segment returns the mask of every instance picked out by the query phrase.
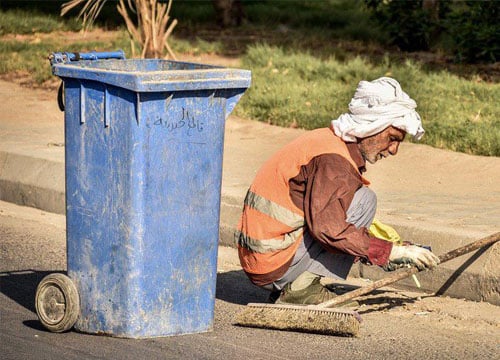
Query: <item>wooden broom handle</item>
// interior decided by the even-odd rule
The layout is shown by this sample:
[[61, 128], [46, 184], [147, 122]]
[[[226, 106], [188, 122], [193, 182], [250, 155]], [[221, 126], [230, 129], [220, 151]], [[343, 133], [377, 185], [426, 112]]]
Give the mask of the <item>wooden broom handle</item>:
[[[327, 308], [336, 306], [352, 299], [369, 293], [376, 289], [392, 284], [419, 272], [418, 268], [414, 267], [403, 269], [386, 278], [378, 280], [367, 286], [361, 287], [339, 296], [335, 298], [317, 305], [315, 307]], [[500, 239], [500, 231], [487, 237], [480, 239], [469, 244], [450, 251], [439, 256], [440, 264], [450, 260], [496, 242]]]

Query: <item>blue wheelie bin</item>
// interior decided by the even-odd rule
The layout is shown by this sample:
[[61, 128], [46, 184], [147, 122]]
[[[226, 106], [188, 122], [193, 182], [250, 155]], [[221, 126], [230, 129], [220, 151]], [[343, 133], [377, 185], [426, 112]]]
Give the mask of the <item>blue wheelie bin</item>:
[[72, 327], [81, 332], [132, 338], [155, 337], [209, 331], [213, 324], [215, 296], [224, 131], [225, 120], [250, 84], [251, 71], [182, 62], [151, 59], [125, 59], [121, 51], [108, 53], [55, 53], [51, 55], [52, 72], [63, 80], [64, 88], [62, 93], [65, 110], [66, 209], [67, 225], [67, 277], [61, 274], [51, 274], [38, 285], [36, 307], [41, 322], [51, 331], [64, 331]]

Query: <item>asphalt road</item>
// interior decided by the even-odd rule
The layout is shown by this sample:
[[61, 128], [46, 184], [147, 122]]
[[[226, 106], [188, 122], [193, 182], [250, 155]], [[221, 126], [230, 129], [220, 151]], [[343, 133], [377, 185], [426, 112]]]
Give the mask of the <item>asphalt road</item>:
[[264, 301], [267, 294], [249, 283], [239, 268], [234, 253], [234, 249], [220, 248], [214, 328], [211, 332], [199, 334], [141, 340], [123, 339], [83, 334], [74, 331], [58, 334], [48, 332], [39, 323], [34, 308], [35, 289], [42, 277], [52, 272], [65, 270], [65, 237], [64, 216], [52, 214], [0, 201], [0, 359], [179, 359], [351, 359], [500, 359], [500, 308], [487, 303], [480, 303], [389, 289], [361, 299], [359, 311], [363, 318], [361, 334], [357, 339], [236, 327], [231, 324], [233, 317], [246, 303]]

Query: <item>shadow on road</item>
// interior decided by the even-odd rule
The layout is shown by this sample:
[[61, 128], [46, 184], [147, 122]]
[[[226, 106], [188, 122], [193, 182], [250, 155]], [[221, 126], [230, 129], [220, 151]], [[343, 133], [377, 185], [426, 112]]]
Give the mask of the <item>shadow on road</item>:
[[374, 312], [378, 312], [387, 311], [395, 308], [408, 306], [408, 305], [416, 302], [418, 298], [403, 296], [399, 295], [392, 295], [391, 297], [382, 295], [378, 297], [370, 297], [359, 300], [359, 304], [364, 306], [357, 310], [360, 315], [366, 314]]
[[[269, 292], [258, 287], [252, 284], [242, 270], [217, 273], [216, 294], [216, 298], [223, 301], [240, 305], [245, 305], [252, 302], [262, 303], [267, 301]], [[35, 299], [36, 289], [39, 283], [45, 276], [55, 271], [43, 271], [23, 270], [25, 271], [5, 272], [0, 272], [0, 292], [30, 311], [35, 312]], [[368, 307], [360, 311], [366, 313], [403, 306], [416, 300], [394, 292], [381, 290], [374, 290], [370, 296], [358, 298], [360, 304]], [[333, 284], [328, 287], [339, 294], [353, 290], [358, 286], [350, 286]], [[386, 296], [382, 295], [386, 292]]]
[[470, 266], [484, 253], [494, 244], [491, 244], [479, 249], [458, 268], [451, 275], [441, 287], [435, 293], [437, 296], [444, 295], [446, 292], [463, 273]]
[[236, 271], [231, 271], [217, 274], [216, 298], [227, 302], [242, 305], [252, 302], [266, 302], [269, 295], [269, 292], [258, 287], [252, 284], [242, 270], [238, 270]]
[[[0, 272], [0, 292], [30, 311], [35, 312], [35, 299], [36, 289], [39, 283], [45, 276], [55, 272], [63, 272], [61, 271], [45, 271], [24, 270], [20, 271], [14, 271]], [[224, 301], [237, 304], [246, 304], [250, 302], [261, 302], [266, 301], [269, 294], [268, 292], [252, 284], [242, 270], [222, 273], [217, 273], [216, 296], [217, 298]]]
[[[258, 303], [267, 302], [269, 292], [258, 287], [252, 284], [242, 270], [217, 273], [216, 299], [240, 305], [245, 305], [253, 302]], [[367, 306], [361, 311], [364, 313], [403, 306], [407, 304], [415, 302], [416, 298], [405, 296], [396, 290], [378, 289], [373, 291], [368, 295], [356, 298], [360, 305]], [[328, 285], [329, 290], [335, 292], [338, 296], [356, 289], [360, 287], [355, 285], [333, 283]]]
[[44, 271], [22, 270], [24, 271], [0, 272], [0, 292], [2, 293], [30, 311], [35, 312], [35, 299], [36, 289], [40, 281], [47, 275], [55, 271]]

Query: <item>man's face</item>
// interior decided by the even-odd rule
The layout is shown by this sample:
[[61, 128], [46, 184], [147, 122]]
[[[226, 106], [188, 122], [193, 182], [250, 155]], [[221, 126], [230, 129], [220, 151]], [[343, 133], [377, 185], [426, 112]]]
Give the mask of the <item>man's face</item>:
[[403, 141], [406, 134], [403, 130], [398, 129], [392, 126], [390, 126], [381, 132], [376, 134], [359, 140], [358, 145], [363, 158], [370, 163], [373, 164], [378, 160], [386, 157], [390, 155], [396, 155], [398, 150], [399, 144]]

